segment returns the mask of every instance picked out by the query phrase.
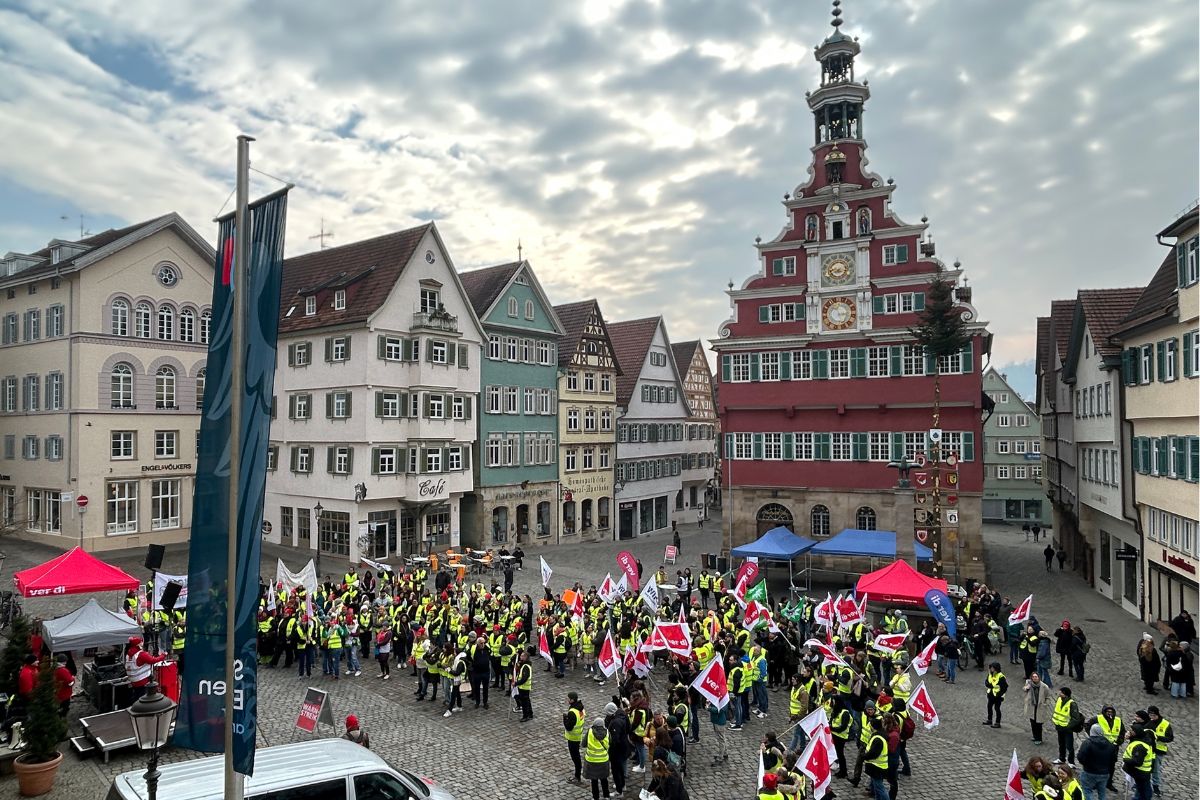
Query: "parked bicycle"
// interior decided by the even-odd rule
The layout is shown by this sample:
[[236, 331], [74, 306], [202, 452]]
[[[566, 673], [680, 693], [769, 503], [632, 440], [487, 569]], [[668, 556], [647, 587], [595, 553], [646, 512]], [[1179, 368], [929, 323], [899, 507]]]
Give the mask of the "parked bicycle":
[[23, 613], [19, 597], [14, 591], [6, 591], [0, 594], [0, 630], [8, 630], [14, 620]]

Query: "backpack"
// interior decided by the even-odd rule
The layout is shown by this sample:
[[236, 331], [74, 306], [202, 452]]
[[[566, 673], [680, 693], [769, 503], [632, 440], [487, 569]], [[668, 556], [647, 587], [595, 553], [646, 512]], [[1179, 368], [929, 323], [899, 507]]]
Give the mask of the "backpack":
[[1077, 703], [1072, 700], [1069, 713], [1068, 729], [1073, 733], [1081, 731], [1084, 726], [1084, 717], [1078, 709]]
[[906, 741], [912, 738], [915, 733], [915, 723], [910, 715], [906, 715], [901, 726], [900, 733], [900, 737], [901, 741]]

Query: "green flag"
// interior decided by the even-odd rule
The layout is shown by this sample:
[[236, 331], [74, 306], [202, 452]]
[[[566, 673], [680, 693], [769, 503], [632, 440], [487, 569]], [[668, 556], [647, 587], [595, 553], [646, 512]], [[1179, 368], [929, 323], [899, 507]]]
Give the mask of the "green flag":
[[767, 592], [765, 584], [765, 579], [762, 579], [747, 591], [743, 599], [747, 602], [753, 600], [766, 603], [767, 599]]

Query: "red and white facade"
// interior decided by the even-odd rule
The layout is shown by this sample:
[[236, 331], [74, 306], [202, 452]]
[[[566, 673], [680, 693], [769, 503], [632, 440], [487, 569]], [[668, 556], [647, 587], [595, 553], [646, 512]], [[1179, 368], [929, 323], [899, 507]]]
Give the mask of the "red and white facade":
[[[756, 242], [760, 268], [739, 287], [729, 286], [732, 316], [720, 326], [717, 340], [719, 413], [723, 435], [723, 482], [729, 489], [735, 546], [780, 523], [803, 535], [829, 536], [849, 527], [914, 532], [913, 492], [896, 490], [898, 474], [887, 463], [927, 451], [934, 396], [933, 369], [908, 331], [918, 323], [930, 281], [939, 269], [955, 284], [962, 278], [958, 263], [949, 269], [936, 260], [926, 223], [907, 224], [892, 211], [893, 186], [868, 169], [861, 113], [870, 90], [855, 79], [853, 62], [860, 45], [837, 30], [815, 51], [822, 68], [822, 85], [807, 96], [815, 117], [815, 143], [807, 181], [785, 197], [786, 223], [776, 239]], [[955, 501], [943, 516], [946, 534], [957, 524], [964, 571], [977, 553], [983, 474], [982, 359], [989, 345], [988, 333], [970, 302], [970, 291], [960, 285], [956, 295], [973, 337], [969, 345], [941, 365], [942, 446], [961, 455]], [[946, 538], [946, 562], [951, 562], [954, 538]]]

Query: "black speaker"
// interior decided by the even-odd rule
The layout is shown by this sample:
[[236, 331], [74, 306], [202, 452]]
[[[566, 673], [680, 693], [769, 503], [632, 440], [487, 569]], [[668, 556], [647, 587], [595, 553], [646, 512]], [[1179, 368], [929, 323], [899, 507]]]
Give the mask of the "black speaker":
[[165, 551], [165, 546], [158, 544], [149, 544], [145, 564], [146, 568], [153, 571], [158, 571], [161, 567]]
[[172, 581], [167, 583], [160, 598], [160, 608], [168, 611], [173, 609], [180, 593], [183, 588], [181, 584]]

